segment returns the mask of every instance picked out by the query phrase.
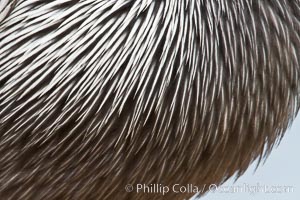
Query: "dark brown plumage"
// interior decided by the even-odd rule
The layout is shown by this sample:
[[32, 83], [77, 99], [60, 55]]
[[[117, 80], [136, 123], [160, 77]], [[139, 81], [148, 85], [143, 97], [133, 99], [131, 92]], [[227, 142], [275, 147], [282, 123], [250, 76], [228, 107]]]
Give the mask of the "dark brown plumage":
[[281, 138], [299, 110], [300, 4], [299, 0], [242, 0], [238, 1], [216, 0], [171, 0], [167, 1], [141, 0], [21, 0], [11, 1], [1, 0], [0, 19], [0, 197], [4, 199], [82, 200], [129, 199], [180, 199], [193, 195], [184, 193], [150, 194], [124, 191], [125, 184], [161, 184], [170, 186], [177, 183], [181, 185], [191, 184], [199, 186], [212, 183], [220, 184], [235, 173], [241, 175], [254, 160], [264, 158]]

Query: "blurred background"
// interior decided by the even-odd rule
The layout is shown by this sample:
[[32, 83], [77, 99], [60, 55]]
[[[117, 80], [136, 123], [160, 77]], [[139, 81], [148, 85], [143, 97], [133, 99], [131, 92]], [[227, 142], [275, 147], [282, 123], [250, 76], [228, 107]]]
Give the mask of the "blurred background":
[[[290, 129], [286, 132], [285, 136], [277, 148], [276, 146], [264, 164], [262, 162], [255, 172], [257, 162], [254, 162], [246, 172], [235, 182], [234, 176], [214, 192], [207, 193], [204, 197], [200, 198], [200, 200], [300, 200], [300, 115], [298, 115]], [[240, 188], [235, 192], [231, 192], [234, 188]], [[255, 190], [260, 187], [264, 187], [264, 188]], [[265, 185], [269, 189], [265, 189]], [[272, 192], [274, 190], [277, 192]]]

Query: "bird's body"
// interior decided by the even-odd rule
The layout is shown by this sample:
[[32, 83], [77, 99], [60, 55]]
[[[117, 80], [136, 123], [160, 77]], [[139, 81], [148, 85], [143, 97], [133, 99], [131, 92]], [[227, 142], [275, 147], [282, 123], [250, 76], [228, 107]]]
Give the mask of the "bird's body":
[[192, 184], [199, 186], [212, 183], [220, 184], [235, 173], [242, 174], [253, 160], [264, 157], [280, 139], [299, 110], [300, 0], [242, 0], [238, 1], [216, 0], [55, 0], [17, 0], [13, 1], [0, 0], [2, 6], [0, 18], [0, 197], [5, 199], [48, 200], [60, 199], [67, 200], [181, 199], [193, 194], [168, 192], [165, 196], [134, 191], [129, 193], [123, 188], [128, 184], [162, 184], [167, 186]]

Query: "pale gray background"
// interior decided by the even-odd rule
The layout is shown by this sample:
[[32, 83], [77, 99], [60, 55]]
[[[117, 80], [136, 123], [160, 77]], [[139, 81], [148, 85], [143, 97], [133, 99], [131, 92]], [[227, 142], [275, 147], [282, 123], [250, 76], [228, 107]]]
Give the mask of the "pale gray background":
[[300, 200], [300, 155], [300, 115], [298, 115], [291, 128], [286, 132], [285, 136], [278, 147], [274, 149], [264, 164], [261, 164], [255, 172], [256, 163], [252, 164], [250, 168], [246, 171], [247, 172], [234, 183], [234, 178], [227, 181], [224, 185], [229, 186], [235, 185], [239, 186], [245, 183], [254, 186], [258, 184], [262, 185], [275, 186], [293, 186], [293, 192], [287, 193], [278, 194], [274, 194], [262, 192], [253, 194], [245, 193], [246, 192], [238, 193], [223, 193], [217, 192], [213, 193], [209, 193], [199, 200]]

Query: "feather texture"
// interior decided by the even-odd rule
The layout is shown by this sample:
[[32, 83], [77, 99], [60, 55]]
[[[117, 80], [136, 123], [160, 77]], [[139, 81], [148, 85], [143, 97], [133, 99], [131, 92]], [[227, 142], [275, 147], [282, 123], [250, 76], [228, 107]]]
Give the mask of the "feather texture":
[[193, 194], [168, 194], [164, 196], [159, 194], [129, 193], [124, 192], [125, 185], [138, 183], [171, 185], [176, 183], [200, 185], [214, 183], [220, 184], [236, 173], [240, 176], [254, 160], [264, 158], [280, 140], [299, 110], [300, 0], [242, 0], [238, 1], [216, 0], [65, 0], [19, 0], [13, 1], [1, 0], [0, 9], [0, 196], [6, 199], [62, 199], [66, 200], [87, 199], [179, 199]]

